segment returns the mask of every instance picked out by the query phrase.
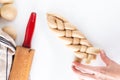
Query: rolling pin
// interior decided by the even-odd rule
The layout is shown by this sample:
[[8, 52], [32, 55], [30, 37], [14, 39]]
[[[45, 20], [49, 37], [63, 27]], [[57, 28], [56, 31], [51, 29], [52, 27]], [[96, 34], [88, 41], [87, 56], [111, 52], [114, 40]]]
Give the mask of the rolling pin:
[[11, 70], [9, 78], [9, 80], [28, 80], [31, 68], [33, 58], [35, 50], [33, 49], [31, 49], [31, 42], [34, 30], [36, 19], [36, 13], [34, 12], [32, 13], [31, 14], [31, 15], [27, 25], [25, 36], [25, 38], [22, 46], [17, 46], [16, 48], [16, 52], [14, 58], [13, 64]]

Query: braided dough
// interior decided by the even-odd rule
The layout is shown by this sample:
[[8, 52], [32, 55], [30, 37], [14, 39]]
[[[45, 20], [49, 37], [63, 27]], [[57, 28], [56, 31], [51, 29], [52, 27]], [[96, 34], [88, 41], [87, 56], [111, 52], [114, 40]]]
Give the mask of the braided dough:
[[93, 46], [79, 30], [78, 32], [78, 29], [68, 21], [62, 17], [58, 15], [54, 14], [52, 14], [48, 13], [47, 16], [48, 24], [51, 30], [57, 34], [58, 34], [59, 38], [63, 40], [64, 40], [66, 45], [74, 50], [75, 54], [75, 60], [81, 62], [83, 60], [85, 60], [86, 63], [90, 63], [90, 61], [96, 59], [96, 55], [100, 52], [100, 49], [98, 48], [93, 47]]

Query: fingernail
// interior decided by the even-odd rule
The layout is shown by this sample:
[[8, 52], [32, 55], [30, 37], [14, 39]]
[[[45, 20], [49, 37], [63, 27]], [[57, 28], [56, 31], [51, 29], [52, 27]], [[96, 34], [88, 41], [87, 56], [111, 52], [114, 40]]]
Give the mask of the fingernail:
[[100, 50], [100, 53], [103, 54], [106, 52], [104, 50]]
[[104, 50], [103, 51], [102, 49], [100, 54], [104, 56], [106, 56], [106, 54]]

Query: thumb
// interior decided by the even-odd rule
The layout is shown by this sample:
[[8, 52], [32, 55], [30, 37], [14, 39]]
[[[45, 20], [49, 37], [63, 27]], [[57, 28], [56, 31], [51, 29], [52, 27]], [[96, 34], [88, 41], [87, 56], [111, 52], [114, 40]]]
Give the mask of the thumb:
[[113, 61], [109, 58], [108, 58], [103, 50], [102, 49], [100, 53], [101, 59], [106, 63], [104, 64], [108, 65]]

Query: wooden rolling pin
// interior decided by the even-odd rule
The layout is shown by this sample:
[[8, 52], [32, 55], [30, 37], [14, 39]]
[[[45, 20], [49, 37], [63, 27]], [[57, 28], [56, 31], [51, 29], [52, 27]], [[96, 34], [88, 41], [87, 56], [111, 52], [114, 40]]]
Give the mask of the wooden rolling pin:
[[35, 23], [36, 19], [36, 13], [32, 13], [29, 20], [27, 27], [24, 41], [22, 47], [21, 46], [17, 46], [16, 49], [16, 51], [14, 59], [12, 68], [10, 73], [9, 80], [28, 80], [30, 72], [31, 67], [34, 54], [34, 52], [35, 50], [30, 48], [31, 46], [31, 41], [34, 30]]
[[29, 75], [30, 71], [33, 58], [34, 54], [34, 50], [32, 49], [27, 48], [18, 46], [17, 45], [16, 52], [13, 64], [9, 79], [10, 80], [28, 80]]

